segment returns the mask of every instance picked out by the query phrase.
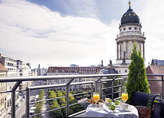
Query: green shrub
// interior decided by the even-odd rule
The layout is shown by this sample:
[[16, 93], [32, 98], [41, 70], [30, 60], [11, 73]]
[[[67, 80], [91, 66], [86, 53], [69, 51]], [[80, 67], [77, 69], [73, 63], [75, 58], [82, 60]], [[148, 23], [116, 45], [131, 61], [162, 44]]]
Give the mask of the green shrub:
[[136, 46], [134, 43], [133, 51], [131, 55], [131, 62], [129, 66], [128, 81], [127, 79], [126, 87], [128, 94], [128, 103], [132, 104], [132, 101], [134, 93], [138, 91], [148, 93], [150, 93], [149, 83], [148, 82], [145, 68], [144, 64], [144, 60], [141, 56], [141, 52], [136, 50]]

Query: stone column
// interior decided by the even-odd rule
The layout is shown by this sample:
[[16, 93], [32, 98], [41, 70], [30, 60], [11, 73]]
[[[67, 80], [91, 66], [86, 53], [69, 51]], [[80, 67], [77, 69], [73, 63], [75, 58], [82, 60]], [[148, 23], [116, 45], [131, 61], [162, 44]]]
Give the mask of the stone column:
[[117, 41], [117, 59], [119, 59], [119, 55], [118, 50], [119, 52], [119, 45]]
[[122, 59], [122, 44], [120, 42], [120, 59]]

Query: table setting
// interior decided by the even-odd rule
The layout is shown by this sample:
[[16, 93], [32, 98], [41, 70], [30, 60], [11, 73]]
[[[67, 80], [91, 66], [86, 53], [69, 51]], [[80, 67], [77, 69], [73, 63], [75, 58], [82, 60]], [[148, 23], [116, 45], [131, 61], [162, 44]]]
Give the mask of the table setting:
[[109, 98], [105, 98], [105, 100], [100, 99], [100, 97], [99, 93], [94, 93], [92, 98], [87, 101], [92, 104], [89, 104], [86, 110], [85, 116], [88, 117], [95, 117], [116, 118], [139, 118], [138, 112], [136, 108], [133, 106], [126, 103], [126, 102], [128, 99], [128, 94], [126, 93], [122, 93], [121, 100], [113, 100]]

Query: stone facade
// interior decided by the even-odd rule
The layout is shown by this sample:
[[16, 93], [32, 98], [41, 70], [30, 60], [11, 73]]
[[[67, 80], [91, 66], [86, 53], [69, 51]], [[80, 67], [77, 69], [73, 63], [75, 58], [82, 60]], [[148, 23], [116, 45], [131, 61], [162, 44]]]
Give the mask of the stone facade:
[[117, 64], [121, 64], [125, 58], [125, 63], [130, 64], [130, 58], [132, 51], [134, 42], [135, 43], [136, 43], [137, 50], [140, 50], [141, 52], [142, 57], [144, 58], [145, 56], [145, 39], [146, 39], [144, 35], [145, 34], [141, 32], [141, 24], [136, 24], [130, 25], [132, 24], [128, 24], [124, 25], [120, 25], [119, 30], [120, 28], [120, 32], [119, 35], [118, 34], [116, 39], [117, 47]]

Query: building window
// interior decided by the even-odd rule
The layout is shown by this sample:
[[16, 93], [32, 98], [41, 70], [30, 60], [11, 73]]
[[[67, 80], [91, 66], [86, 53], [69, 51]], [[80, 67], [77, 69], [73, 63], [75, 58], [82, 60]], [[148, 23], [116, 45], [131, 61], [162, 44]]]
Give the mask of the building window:
[[124, 71], [127, 72], [127, 70]]
[[131, 30], [131, 27], [129, 27], [129, 30]]
[[123, 28], [124, 32], [126, 29], [127, 28]]
[[137, 27], [133, 28], [136, 30], [137, 30]]

